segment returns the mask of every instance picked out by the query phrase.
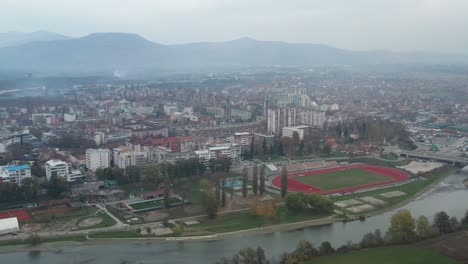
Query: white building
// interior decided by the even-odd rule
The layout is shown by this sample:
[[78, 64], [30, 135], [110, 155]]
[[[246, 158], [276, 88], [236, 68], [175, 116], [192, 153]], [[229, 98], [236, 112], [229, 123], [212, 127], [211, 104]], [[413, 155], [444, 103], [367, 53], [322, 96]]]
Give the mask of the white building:
[[223, 144], [225, 145], [221, 145], [210, 147], [206, 148], [208, 149], [195, 151], [195, 155], [202, 161], [206, 164], [207, 166], [210, 159], [217, 159], [222, 157], [226, 157], [231, 158], [233, 164], [237, 164], [240, 160], [241, 152], [241, 146], [237, 144]]
[[149, 158], [148, 151], [142, 150], [140, 145], [135, 145], [132, 147], [120, 147], [113, 150], [113, 155], [114, 165], [120, 168], [124, 169], [129, 166], [133, 166], [144, 167], [148, 162]]
[[71, 114], [65, 113], [64, 116], [64, 121], [67, 122], [74, 122], [76, 119], [76, 114]]
[[30, 178], [31, 177], [31, 173], [30, 166], [26, 164], [24, 165], [17, 165], [1, 166], [0, 169], [0, 181], [2, 182], [6, 182], [15, 183], [19, 185], [21, 185], [21, 181], [26, 178]]
[[326, 121], [326, 116], [325, 112], [313, 110], [311, 109], [302, 109], [298, 114], [298, 123], [300, 124], [323, 128], [324, 125]]
[[284, 127], [282, 130], [282, 135], [283, 137], [287, 137], [292, 138], [295, 131], [296, 132], [297, 132], [299, 136], [299, 138], [301, 141], [304, 137], [304, 130], [308, 128], [308, 126], [295, 126], [293, 127]]
[[18, 222], [17, 217], [12, 217], [10, 218], [0, 219], [0, 235], [4, 235], [6, 234], [19, 232], [20, 230]]
[[108, 149], [87, 149], [86, 152], [86, 167], [88, 170], [95, 171], [99, 168], [107, 168], [111, 166], [111, 161], [112, 155], [110, 150]]
[[290, 108], [279, 107], [279, 108], [268, 109], [267, 125], [267, 129], [268, 133], [272, 133], [277, 134], [281, 133], [282, 128], [285, 127], [292, 126], [296, 126], [297, 118], [297, 109], [295, 108]]
[[54, 176], [60, 177], [64, 178], [67, 182], [72, 182], [80, 178], [84, 177], [80, 170], [72, 170], [72, 169], [67, 162], [60, 160], [50, 160], [45, 163], [46, 179], [49, 180]]
[[54, 176], [65, 177], [70, 173], [68, 163], [65, 162], [61, 160], [50, 160], [45, 163], [46, 179], [49, 180]]

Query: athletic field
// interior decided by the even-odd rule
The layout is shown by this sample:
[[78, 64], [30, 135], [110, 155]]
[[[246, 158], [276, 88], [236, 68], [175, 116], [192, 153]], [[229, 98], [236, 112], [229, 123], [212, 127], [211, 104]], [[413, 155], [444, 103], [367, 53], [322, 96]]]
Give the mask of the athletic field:
[[347, 169], [315, 175], [311, 175], [299, 176], [295, 177], [295, 180], [310, 185], [315, 186], [323, 190], [330, 190], [353, 186], [392, 180], [390, 177], [382, 175], [377, 174], [370, 171], [358, 168], [350, 168], [352, 169]]
[[[375, 166], [363, 164], [354, 164], [350, 165], [300, 172], [288, 173], [288, 191], [298, 192], [326, 194], [341, 193], [349, 193], [362, 189], [400, 182], [406, 180], [410, 177], [408, 173], [398, 169], [387, 167]], [[279, 189], [281, 188], [281, 174], [272, 179], [272, 185]]]

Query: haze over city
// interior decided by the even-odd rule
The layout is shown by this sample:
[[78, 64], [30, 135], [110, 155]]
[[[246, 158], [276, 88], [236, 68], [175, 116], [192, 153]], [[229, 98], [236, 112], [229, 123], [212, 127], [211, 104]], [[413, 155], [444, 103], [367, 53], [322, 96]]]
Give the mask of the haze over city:
[[460, 0], [165, 0], [0, 0], [0, 263], [179, 264], [395, 264], [468, 264], [468, 1]]
[[325, 44], [345, 49], [360, 50], [426, 51], [468, 53], [465, 45], [468, 41], [468, 2], [461, 0], [386, 0], [379, 1], [369, 0], [346, 1], [334, 0], [329, 1], [303, 0], [288, 1], [248, 0], [177, 0], [173, 1], [155, 0], [120, 1], [108, 0], [73, 0], [69, 1], [53, 0], [36, 1], [32, 0], [5, 0], [0, 5], [0, 32], [16, 31], [27, 32], [46, 30], [73, 37], [80, 37], [97, 32], [119, 32], [136, 33], [155, 42], [166, 44], [212, 41], [226, 41], [243, 37], [250, 37], [261, 40]]

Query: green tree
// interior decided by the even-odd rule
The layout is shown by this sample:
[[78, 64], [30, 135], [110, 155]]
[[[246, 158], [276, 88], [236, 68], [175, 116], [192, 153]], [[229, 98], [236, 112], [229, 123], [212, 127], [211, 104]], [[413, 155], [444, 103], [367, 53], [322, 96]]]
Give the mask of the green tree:
[[323, 255], [321, 256], [332, 254], [336, 251], [335, 250], [330, 243], [331, 242], [326, 241], [324, 242], [322, 242], [319, 248], [319, 255]]
[[168, 175], [166, 175], [164, 179], [164, 203], [166, 208], [169, 208], [170, 206], [170, 193], [171, 195], [170, 186], [170, 180]]
[[240, 264], [266, 264], [270, 263], [267, 261], [265, 256], [264, 251], [260, 246], [256, 249], [250, 248], [245, 248], [240, 250], [236, 255], [234, 255], [231, 261], [224, 259], [225, 262], [217, 262], [219, 263]]
[[278, 148], [278, 155], [280, 156], [284, 156], [284, 148], [283, 143], [280, 139], [279, 141]]
[[67, 183], [64, 178], [53, 175], [50, 179], [49, 183], [47, 185], [47, 191], [48, 195], [54, 198], [58, 198], [64, 193], [69, 191], [69, 188]]
[[221, 206], [224, 208], [226, 204], [226, 187], [225, 189], [226, 182], [226, 178], [224, 174], [223, 174], [221, 182], [222, 193], [221, 194]]
[[298, 244], [294, 252], [294, 254], [299, 254], [305, 256], [309, 259], [311, 259], [316, 256], [318, 256], [318, 250], [314, 248], [313, 244], [309, 241], [305, 240], [301, 240]]
[[248, 176], [248, 172], [246, 167], [244, 167], [242, 171], [242, 178], [243, 176], [242, 183], [242, 194], [245, 199], [247, 195], [247, 189], [248, 191], [247, 186]]
[[204, 179], [200, 181], [200, 188], [202, 193], [201, 200], [202, 205], [205, 207], [207, 213], [209, 218], [212, 219], [216, 218], [218, 209], [218, 204], [217, 200], [215, 196], [215, 190], [214, 192], [215, 187], [213, 183], [205, 179]]
[[139, 167], [135, 166], [128, 166], [125, 171], [126, 179], [128, 182], [129, 183], [135, 183], [140, 181], [141, 174], [141, 170]]
[[158, 184], [162, 179], [162, 177], [161, 168], [159, 164], [149, 164], [145, 166], [145, 176], [148, 181]]
[[452, 232], [453, 232], [453, 228], [451, 224], [450, 219], [446, 212], [442, 211], [437, 213], [436, 213], [435, 217], [434, 215], [433, 226], [442, 234], [446, 234]]
[[40, 186], [39, 185], [38, 181], [34, 178], [33, 177], [29, 177], [22, 180], [21, 185], [21, 190], [23, 194], [26, 201], [31, 202], [37, 200]]
[[391, 225], [389, 229], [389, 234], [392, 241], [397, 242], [410, 242], [414, 240], [416, 236], [415, 229], [415, 221], [411, 214], [409, 210], [400, 210], [391, 217]]
[[266, 138], [264, 138], [262, 144], [263, 155], [267, 155], [268, 150], [266, 142]]
[[32, 246], [36, 246], [40, 244], [42, 241], [40, 240], [42, 240], [40, 236], [36, 234], [32, 234], [30, 235], [29, 235], [27, 239], [26, 238], [28, 244]]
[[260, 195], [263, 195], [265, 190], [265, 172], [266, 174], [265, 169], [266, 168], [264, 164], [263, 163], [260, 169], [260, 180], [259, 189]]
[[304, 193], [300, 192], [296, 192], [298, 193], [290, 193], [286, 195], [285, 200], [285, 204], [287, 209], [292, 211], [295, 212], [301, 212], [306, 208], [305, 197]]
[[430, 236], [431, 231], [431, 227], [428, 219], [424, 216], [421, 216], [417, 219], [416, 224], [416, 229], [417, 235], [421, 238], [425, 238]]
[[467, 210], [464, 217], [461, 219], [461, 225], [464, 226], [468, 226], [468, 210]]
[[281, 184], [281, 195], [283, 199], [284, 199], [287, 193], [288, 185], [288, 172], [286, 166], [282, 166]]
[[252, 190], [255, 195], [259, 194], [258, 193], [258, 168], [257, 164], [254, 164], [252, 172]]
[[41, 178], [45, 176], [45, 172], [43, 167], [39, 165], [39, 164], [36, 160], [33, 165], [32, 167], [31, 165], [31, 175], [37, 177]]
[[326, 143], [323, 148], [323, 153], [328, 156], [329, 155], [330, 155], [332, 151], [331, 146], [327, 143]]

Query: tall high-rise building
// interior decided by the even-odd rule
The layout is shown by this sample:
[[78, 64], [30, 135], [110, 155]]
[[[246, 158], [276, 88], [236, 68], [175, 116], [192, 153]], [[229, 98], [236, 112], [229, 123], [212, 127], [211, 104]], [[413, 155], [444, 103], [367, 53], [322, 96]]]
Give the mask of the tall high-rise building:
[[277, 108], [272, 108], [268, 110], [267, 125], [267, 130], [269, 133], [280, 134], [283, 127], [296, 126], [297, 120], [297, 108], [281, 107]]
[[305, 125], [313, 126], [316, 127], [323, 128], [324, 125], [326, 121], [326, 116], [325, 112], [315, 110], [311, 109], [301, 109], [298, 114], [298, 123]]
[[108, 149], [87, 149], [86, 152], [86, 167], [88, 170], [95, 171], [99, 168], [106, 168], [110, 167], [111, 163], [112, 154], [110, 150]]

